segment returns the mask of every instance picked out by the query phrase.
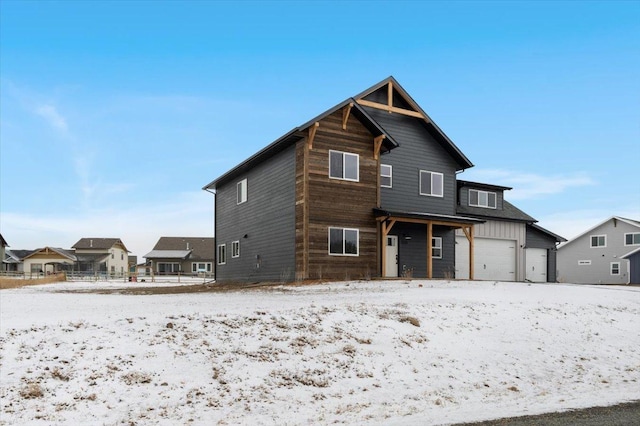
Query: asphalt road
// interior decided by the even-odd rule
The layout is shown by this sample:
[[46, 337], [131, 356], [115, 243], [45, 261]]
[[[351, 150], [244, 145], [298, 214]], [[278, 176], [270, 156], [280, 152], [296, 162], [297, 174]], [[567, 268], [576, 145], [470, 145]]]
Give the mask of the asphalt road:
[[564, 412], [511, 418], [507, 418], [481, 422], [460, 424], [455, 426], [536, 426], [542, 425], [547, 426], [569, 426], [573, 425], [586, 426], [640, 426], [640, 401], [605, 407], [596, 407]]

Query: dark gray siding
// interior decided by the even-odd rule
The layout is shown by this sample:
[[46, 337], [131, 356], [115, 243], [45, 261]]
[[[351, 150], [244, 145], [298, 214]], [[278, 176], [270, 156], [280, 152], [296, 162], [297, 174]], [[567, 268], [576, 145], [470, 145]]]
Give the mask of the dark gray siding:
[[[403, 276], [403, 271], [412, 270], [412, 276], [416, 278], [423, 278], [427, 276], [427, 226], [419, 224], [397, 223], [390, 234], [398, 236], [398, 259], [399, 275]], [[442, 237], [443, 253], [442, 259], [433, 259], [432, 263], [433, 267], [433, 278], [453, 278], [455, 270], [455, 232], [444, 227], [434, 226], [433, 231], [433, 237]], [[409, 240], [405, 239], [408, 235], [412, 238]]]
[[537, 230], [527, 225], [526, 230], [526, 246], [530, 248], [547, 248], [547, 278], [548, 282], [557, 282], [557, 257], [556, 240], [552, 237]]
[[[387, 154], [381, 156], [381, 163], [391, 165], [393, 169], [393, 188], [381, 188], [381, 205], [382, 209], [454, 215], [455, 211], [456, 199], [456, 162], [428, 132], [425, 127], [421, 124], [420, 119], [399, 114], [391, 114], [371, 108], [367, 108], [367, 112], [376, 120], [393, 136], [400, 146]], [[444, 180], [443, 197], [436, 197], [420, 195], [420, 186], [419, 182], [420, 170], [443, 173]]]
[[629, 262], [630, 276], [630, 284], [640, 284], [640, 252], [638, 252], [628, 258]]
[[[292, 280], [295, 270], [295, 147], [291, 147], [251, 169], [248, 173], [218, 187], [216, 194], [216, 247], [221, 244], [226, 244], [227, 259], [225, 265], [216, 265], [216, 280], [251, 281], [268, 281], [285, 279]], [[237, 183], [246, 178], [248, 182], [247, 202], [237, 205]], [[232, 258], [232, 241], [240, 241], [240, 257]]]

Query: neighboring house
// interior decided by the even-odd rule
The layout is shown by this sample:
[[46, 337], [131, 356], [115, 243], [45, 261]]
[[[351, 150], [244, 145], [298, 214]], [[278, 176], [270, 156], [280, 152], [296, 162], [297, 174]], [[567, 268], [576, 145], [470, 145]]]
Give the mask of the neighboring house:
[[8, 244], [2, 235], [1, 233], [0, 236], [0, 259], [2, 262], [2, 267], [0, 270], [4, 271], [7, 270], [7, 262], [5, 262], [6, 248], [7, 246], [8, 248]]
[[[474, 252], [476, 279], [511, 281], [556, 282], [556, 256], [557, 244], [567, 240], [535, 224], [536, 220], [504, 199], [504, 191], [513, 189], [509, 187], [457, 180], [458, 200], [457, 213], [467, 216], [482, 218], [485, 222], [474, 227]], [[456, 235], [456, 278], [465, 278], [469, 276], [467, 256], [469, 244], [465, 235], [458, 231]]]
[[[389, 77], [358, 95], [343, 102], [288, 133], [203, 188], [215, 194], [216, 276], [218, 280], [256, 281], [306, 279], [348, 279], [407, 276], [434, 278], [454, 277], [456, 268], [473, 280], [479, 265], [476, 257], [475, 236], [495, 236], [492, 232], [478, 227], [486, 222], [515, 223], [516, 236], [504, 235], [524, 246], [528, 235], [527, 225], [536, 221], [499, 198], [501, 210], [487, 216], [484, 210], [471, 208], [468, 213], [460, 205], [457, 174], [474, 165], [469, 160], [393, 78]], [[524, 258], [516, 263], [509, 280], [524, 280]], [[466, 250], [456, 249], [456, 241], [467, 246]], [[519, 247], [515, 256], [524, 256]], [[461, 237], [456, 240], [456, 230]]]
[[559, 248], [558, 253], [558, 280], [562, 282], [586, 284], [627, 284], [632, 282], [631, 275], [636, 280], [639, 272], [637, 254], [640, 247], [640, 221], [614, 216], [576, 237]]
[[33, 251], [21, 259], [23, 266], [23, 271], [28, 274], [48, 274], [72, 270], [77, 259], [73, 251], [51, 247], [45, 247]]
[[640, 284], [640, 246], [634, 250], [621, 257], [623, 259], [628, 260], [629, 274], [630, 277], [629, 282], [631, 284]]
[[161, 237], [153, 248], [153, 250], [144, 256], [155, 274], [175, 274], [180, 273], [213, 275], [214, 271], [215, 239], [208, 237]]
[[6, 271], [13, 272], [24, 272], [24, 267], [22, 259], [31, 254], [34, 250], [12, 250], [7, 249], [5, 252], [5, 257], [4, 262]]
[[126, 247], [119, 238], [82, 238], [71, 247], [75, 249], [77, 260], [75, 271], [82, 273], [89, 273], [93, 274], [97, 273], [115, 275], [125, 275], [128, 271], [128, 251]]

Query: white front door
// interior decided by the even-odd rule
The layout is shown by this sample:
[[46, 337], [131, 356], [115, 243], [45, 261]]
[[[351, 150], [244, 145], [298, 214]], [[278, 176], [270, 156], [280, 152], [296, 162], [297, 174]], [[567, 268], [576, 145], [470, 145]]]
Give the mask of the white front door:
[[525, 250], [526, 256], [526, 275], [525, 280], [533, 282], [547, 282], [547, 250], [538, 248], [528, 248]]
[[386, 246], [385, 271], [385, 277], [398, 277], [398, 237], [393, 235], [388, 235], [385, 242]]

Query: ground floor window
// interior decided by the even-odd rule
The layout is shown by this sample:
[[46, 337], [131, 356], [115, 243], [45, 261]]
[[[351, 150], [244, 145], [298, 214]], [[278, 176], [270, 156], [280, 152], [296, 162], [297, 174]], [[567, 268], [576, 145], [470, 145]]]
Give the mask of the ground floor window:
[[217, 246], [217, 263], [218, 265], [222, 265], [226, 264], [226, 244], [221, 244]]
[[432, 240], [432, 258], [439, 259], [443, 258], [442, 257], [442, 238], [440, 237], [433, 237]]
[[620, 263], [618, 262], [612, 262], [611, 265], [611, 275], [620, 275]]
[[359, 229], [343, 228], [337, 228], [329, 227], [329, 254], [332, 255], [355, 256], [359, 255]]
[[212, 271], [212, 263], [210, 262], [193, 262], [192, 265], [192, 271], [193, 273], [206, 272], [208, 273]]
[[176, 273], [180, 272], [180, 264], [178, 263], [158, 263], [157, 265], [157, 269], [159, 273]]
[[38, 273], [43, 272], [43, 267], [41, 263], [32, 263], [30, 268], [30, 272], [33, 273]]

